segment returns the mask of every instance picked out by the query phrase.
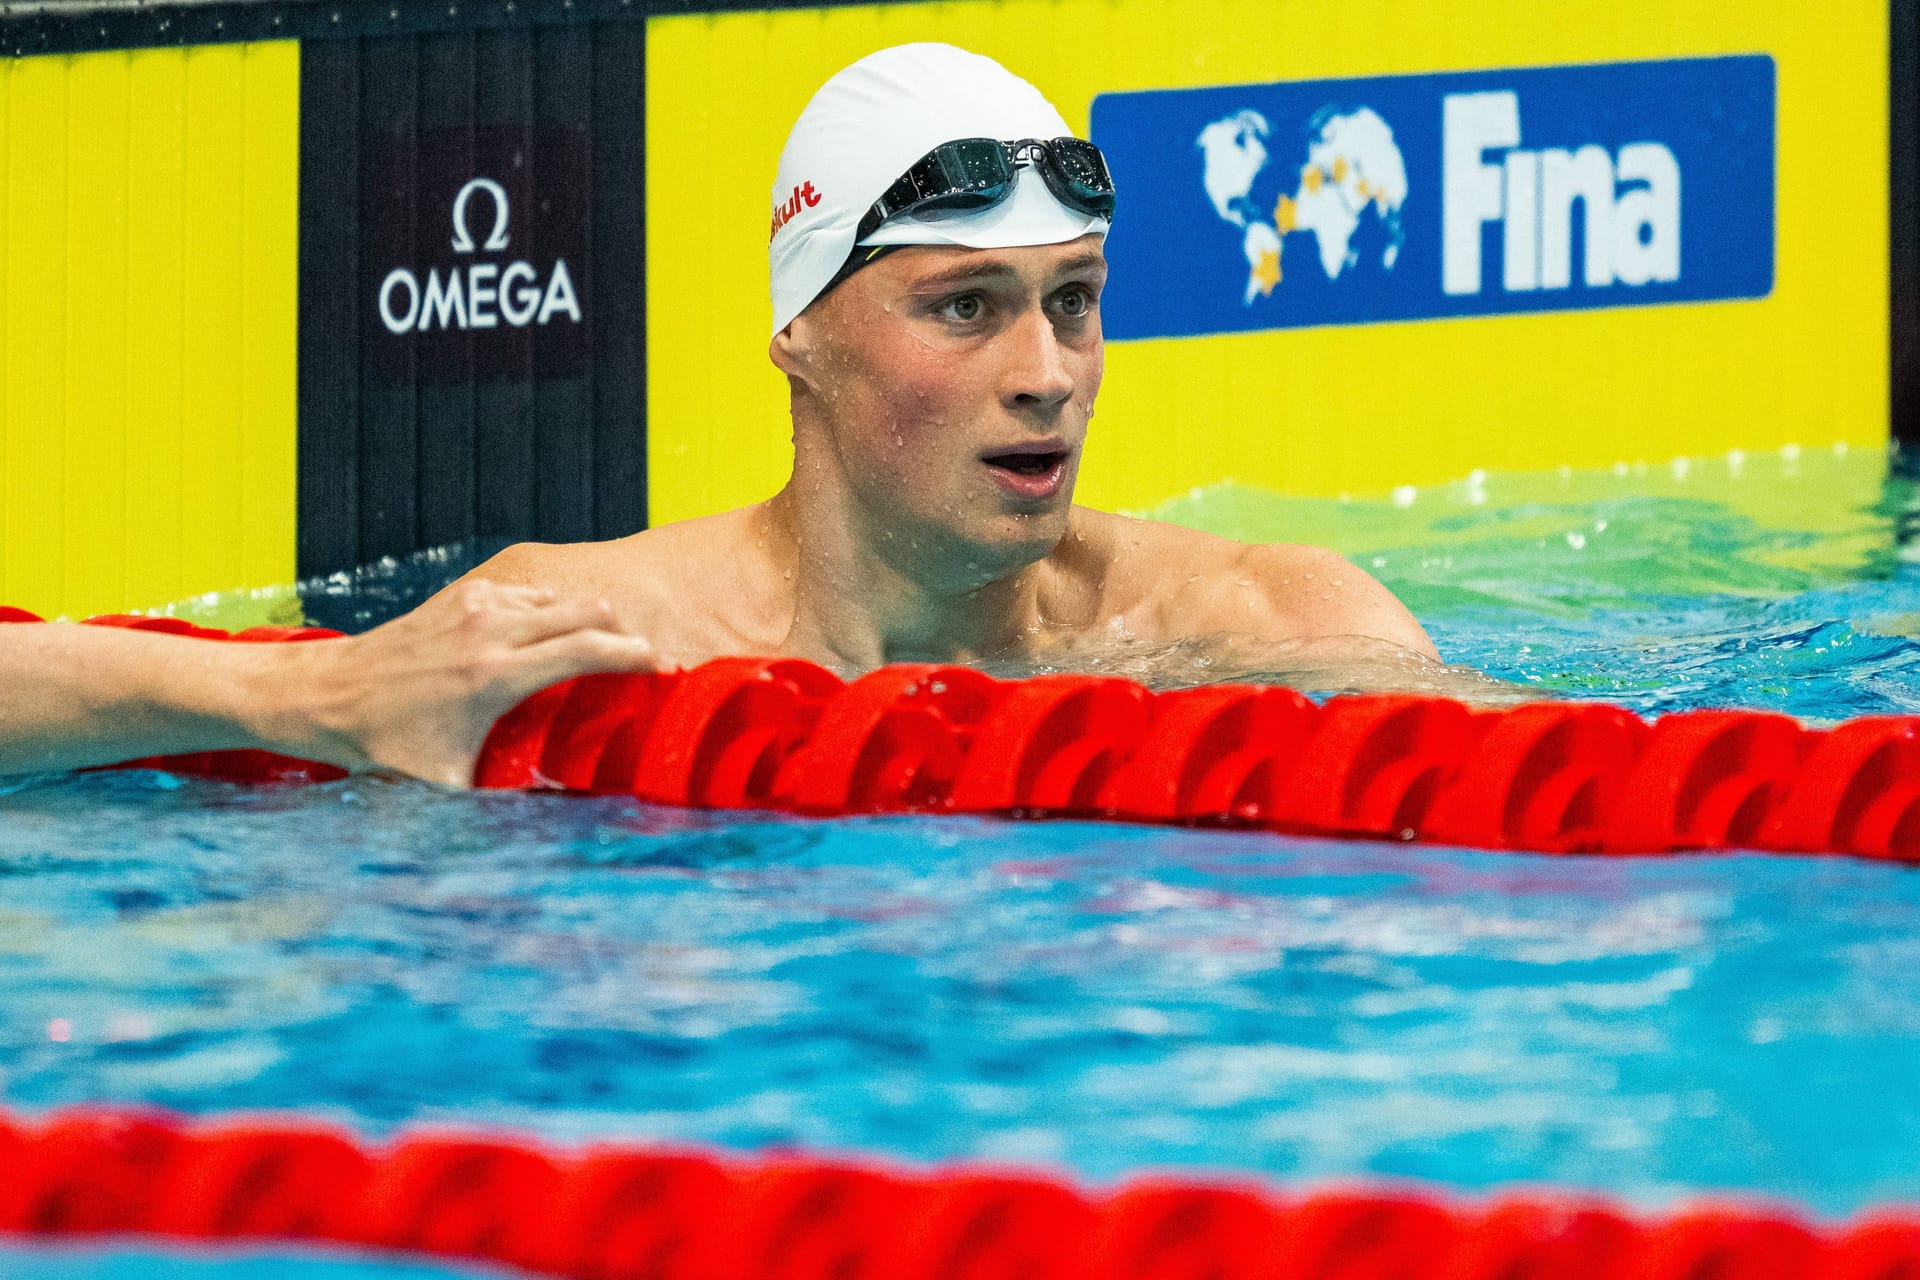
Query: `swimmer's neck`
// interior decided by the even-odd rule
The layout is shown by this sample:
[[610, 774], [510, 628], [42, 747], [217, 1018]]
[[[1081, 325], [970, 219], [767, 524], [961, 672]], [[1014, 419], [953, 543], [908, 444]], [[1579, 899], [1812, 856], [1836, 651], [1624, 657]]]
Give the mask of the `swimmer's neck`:
[[966, 550], [933, 545], [905, 531], [864, 528], [859, 514], [800, 499], [790, 485], [759, 509], [772, 535], [768, 543], [782, 549], [781, 574], [792, 586], [793, 622], [781, 650], [851, 675], [898, 661], [967, 661], [1013, 648], [1040, 625], [1039, 594], [1047, 559], [988, 567], [970, 577], [951, 568], [965, 563]]

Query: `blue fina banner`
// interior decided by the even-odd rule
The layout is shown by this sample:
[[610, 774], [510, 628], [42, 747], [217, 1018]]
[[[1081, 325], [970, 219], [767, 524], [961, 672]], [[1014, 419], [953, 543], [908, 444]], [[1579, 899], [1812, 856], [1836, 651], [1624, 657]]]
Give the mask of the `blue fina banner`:
[[1773, 287], [1775, 238], [1775, 66], [1767, 55], [1725, 57], [1102, 94], [1091, 105], [1091, 132], [1114, 172], [1120, 207], [1107, 247], [1114, 278], [1102, 306], [1107, 337], [1128, 339], [1465, 316], [1765, 297]]

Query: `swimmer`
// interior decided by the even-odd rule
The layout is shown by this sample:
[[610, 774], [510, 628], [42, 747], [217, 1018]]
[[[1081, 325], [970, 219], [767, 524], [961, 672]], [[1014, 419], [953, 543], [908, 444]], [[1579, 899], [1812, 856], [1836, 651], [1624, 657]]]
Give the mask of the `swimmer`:
[[[872, 53], [831, 78], [804, 108], [787, 141], [773, 186], [771, 358], [789, 385], [794, 467], [782, 491], [760, 504], [603, 543], [514, 546], [475, 571], [479, 578], [602, 596], [672, 664], [693, 664], [721, 654], [790, 654], [850, 675], [896, 660], [968, 661], [1008, 675], [1047, 669], [1103, 669], [1160, 684], [1264, 674], [1323, 688], [1439, 688], [1474, 679], [1444, 667], [1420, 624], [1386, 588], [1334, 552], [1307, 545], [1254, 545], [1072, 504], [1104, 368], [1100, 302], [1108, 271], [1102, 249], [1116, 201], [1106, 164], [1035, 88], [991, 60], [944, 44], [912, 44]], [[1203, 422], [1174, 422], [1168, 431], [1201, 431]]]
[[1103, 160], [1033, 87], [988, 59], [939, 44], [883, 49], [833, 76], [800, 114], [778, 165], [770, 252], [773, 316], [770, 356], [790, 385], [794, 469], [780, 493], [754, 506], [597, 544], [513, 546], [409, 615], [358, 637], [315, 644], [243, 646], [65, 624], [0, 626], [0, 774], [78, 767], [149, 755], [249, 746], [464, 786], [492, 721], [534, 690], [574, 675], [694, 664], [722, 654], [791, 654], [851, 675], [894, 660], [972, 661], [1004, 675], [1051, 669], [1107, 670], [1159, 685], [1257, 677], [1317, 690], [1390, 688], [1484, 696], [1502, 687], [1443, 664], [1417, 620], [1377, 581], [1329, 550], [1297, 544], [1250, 545], [1071, 503], [1103, 370], [1100, 304], [1115, 194]]

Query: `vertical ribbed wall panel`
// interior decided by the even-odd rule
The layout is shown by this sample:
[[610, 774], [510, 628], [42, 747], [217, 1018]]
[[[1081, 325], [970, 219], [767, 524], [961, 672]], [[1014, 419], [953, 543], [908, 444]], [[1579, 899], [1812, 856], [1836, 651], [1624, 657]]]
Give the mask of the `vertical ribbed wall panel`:
[[[645, 525], [643, 28], [637, 23], [583, 24], [314, 40], [304, 46], [302, 150], [300, 570], [311, 575], [468, 538], [572, 540], [621, 536]], [[509, 298], [489, 325], [449, 326], [417, 312], [414, 325], [394, 330], [407, 289], [380, 301], [391, 272], [402, 268], [422, 291], [429, 277], [480, 268], [505, 274], [517, 262], [529, 263], [549, 288], [555, 263], [564, 261], [578, 305], [578, 325], [562, 309], [538, 321], [508, 322]], [[484, 178], [512, 194], [503, 248], [484, 244], [495, 217], [492, 195], [473, 195], [465, 216], [478, 246], [462, 250], [452, 215], [457, 192]]]
[[1920, 0], [1890, 0], [1890, 267], [1891, 425], [1905, 471], [1920, 476]]
[[295, 320], [298, 56], [293, 44], [279, 43], [22, 58], [0, 66], [0, 599], [43, 612], [79, 614], [156, 604], [200, 592], [285, 582], [293, 572]]

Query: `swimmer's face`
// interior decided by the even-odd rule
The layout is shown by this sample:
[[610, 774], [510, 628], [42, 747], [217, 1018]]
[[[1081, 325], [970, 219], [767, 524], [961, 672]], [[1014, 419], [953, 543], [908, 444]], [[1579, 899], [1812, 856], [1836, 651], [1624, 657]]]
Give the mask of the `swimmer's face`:
[[886, 528], [919, 529], [957, 539], [981, 552], [981, 571], [991, 574], [1044, 557], [1064, 535], [1081, 452], [1104, 368], [1099, 302], [1107, 270], [1098, 233], [1065, 244], [990, 250], [921, 245], [895, 250], [857, 273], [810, 308], [774, 341], [773, 358], [816, 405], [848, 487]]

